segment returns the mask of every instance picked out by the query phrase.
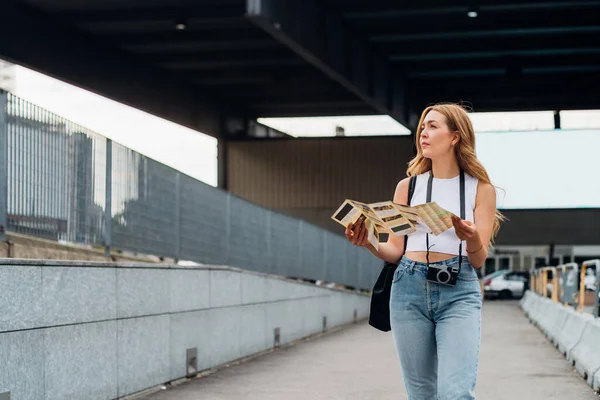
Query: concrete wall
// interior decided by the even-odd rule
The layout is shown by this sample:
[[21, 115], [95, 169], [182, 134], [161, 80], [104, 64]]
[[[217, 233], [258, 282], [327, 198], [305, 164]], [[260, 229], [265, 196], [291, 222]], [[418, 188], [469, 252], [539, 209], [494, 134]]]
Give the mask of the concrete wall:
[[3, 260], [0, 266], [0, 393], [11, 392], [11, 400], [112, 399], [147, 389], [186, 376], [186, 349], [197, 348], [197, 367], [199, 372], [274, 347], [274, 328], [280, 328], [281, 345], [322, 331], [324, 315], [329, 328], [353, 322], [355, 309], [359, 320], [368, 317], [369, 297], [359, 293], [325, 288], [271, 276], [225, 267], [205, 266], [192, 268], [155, 264], [78, 263], [23, 260]]

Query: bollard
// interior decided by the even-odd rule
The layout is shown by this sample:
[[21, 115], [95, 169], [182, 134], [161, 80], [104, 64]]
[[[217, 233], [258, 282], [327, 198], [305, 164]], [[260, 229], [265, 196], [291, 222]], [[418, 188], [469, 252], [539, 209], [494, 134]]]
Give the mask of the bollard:
[[[594, 307], [593, 314], [596, 318], [600, 318], [600, 265], [598, 265], [597, 264], [596, 271], [595, 294]], [[597, 374], [598, 375], [598, 379], [600, 379], [600, 369]], [[600, 264], [600, 260], [594, 260], [596, 261]], [[600, 386], [600, 382], [598, 382], [599, 388]], [[595, 388], [595, 390], [599, 390], [597, 389]]]
[[567, 263], [558, 267], [559, 273], [559, 282], [560, 288], [559, 301], [566, 306], [576, 307], [578, 303], [577, 298], [577, 294], [579, 286], [579, 268], [577, 263]]
[[[552, 284], [552, 292], [550, 297], [553, 302], [558, 302], [559, 282], [557, 274], [557, 268], [548, 266], [540, 269], [540, 273], [542, 274], [542, 297], [548, 297], [548, 283]], [[551, 271], [552, 275], [552, 279], [548, 279], [548, 275]]]
[[[587, 270], [590, 268], [595, 268], [596, 272], [596, 277], [598, 277], [598, 272], [600, 269], [600, 260], [597, 259], [593, 260], [584, 261], [581, 266], [580, 275], [579, 297], [578, 312], [585, 312], [585, 306], [588, 305], [593, 307], [597, 304], [598, 300], [598, 278], [596, 278], [595, 286], [595, 290], [590, 294], [595, 298], [591, 300], [585, 298], [590, 296], [586, 296], [586, 282]], [[598, 310], [592, 310], [593, 315]]]

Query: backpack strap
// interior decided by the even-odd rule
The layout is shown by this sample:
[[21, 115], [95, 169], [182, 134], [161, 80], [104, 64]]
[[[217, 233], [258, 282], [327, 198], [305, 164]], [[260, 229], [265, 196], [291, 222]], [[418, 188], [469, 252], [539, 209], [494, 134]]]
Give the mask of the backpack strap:
[[[411, 176], [409, 182], [408, 194], [407, 201], [407, 205], [410, 206], [411, 202], [414, 192], [416, 184], [416, 176]], [[408, 235], [405, 235], [404, 242], [404, 248], [406, 252], [407, 241], [408, 239]]]

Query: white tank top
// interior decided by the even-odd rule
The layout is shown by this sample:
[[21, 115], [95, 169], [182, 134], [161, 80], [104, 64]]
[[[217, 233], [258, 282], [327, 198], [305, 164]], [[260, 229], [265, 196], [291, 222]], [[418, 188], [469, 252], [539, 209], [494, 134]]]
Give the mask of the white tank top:
[[[433, 178], [432, 187], [432, 196], [431, 201], [435, 201], [439, 206], [451, 212], [460, 217], [460, 174], [455, 177], [448, 179], [443, 179]], [[447, 253], [447, 254], [458, 255], [460, 241], [456, 235], [454, 227], [437, 236], [429, 233], [429, 238], [430, 252]], [[465, 173], [465, 219], [474, 223], [474, 210], [476, 202], [478, 179], [471, 176]], [[410, 203], [413, 206], [426, 203], [427, 183], [430, 175], [429, 171], [425, 173], [417, 176], [413, 197]], [[406, 252], [413, 251], [427, 251], [426, 240], [426, 233], [418, 231], [408, 235]], [[462, 255], [467, 256], [466, 248], [466, 244], [463, 242], [462, 251]]]

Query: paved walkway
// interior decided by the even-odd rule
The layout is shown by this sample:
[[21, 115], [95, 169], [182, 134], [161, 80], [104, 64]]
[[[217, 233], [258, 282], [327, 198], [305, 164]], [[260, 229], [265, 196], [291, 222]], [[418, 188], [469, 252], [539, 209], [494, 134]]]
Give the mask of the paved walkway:
[[[391, 335], [377, 331], [365, 323], [284, 348], [171, 389], [150, 395], [145, 399], [162, 400], [196, 400], [201, 399], [222, 400], [314, 400], [337, 399], [367, 400], [406, 399], [406, 394]], [[521, 312], [516, 301], [486, 301], [484, 305], [482, 342], [479, 375], [476, 391], [478, 400], [526, 400], [549, 399], [572, 400], [598, 400], [598, 396], [588, 387], [582, 379], [536, 328], [531, 325]]]

